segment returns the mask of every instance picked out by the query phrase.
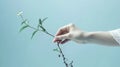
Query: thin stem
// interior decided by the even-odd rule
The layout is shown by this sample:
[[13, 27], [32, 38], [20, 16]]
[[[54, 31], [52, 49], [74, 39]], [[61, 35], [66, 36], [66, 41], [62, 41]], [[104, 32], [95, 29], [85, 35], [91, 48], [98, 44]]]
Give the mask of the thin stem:
[[59, 49], [63, 59], [63, 61], [66, 67], [68, 67], [68, 62], [67, 64], [66, 59], [59, 45], [59, 43], [57, 43], [57, 45]]
[[[24, 24], [28, 26], [30, 28], [36, 30], [41, 31], [48, 35], [52, 37], [56, 37], [50, 33], [46, 30], [44, 31], [38, 28], [38, 29], [29, 25], [29, 24], [25, 22]], [[60, 46], [58, 42], [57, 45], [57, 46], [60, 51], [60, 53], [62, 56], [63, 61], [66, 67], [69, 67], [68, 62], [67, 64], [66, 59]], [[24, 22], [24, 19], [22, 15], [20, 15], [21, 18]], [[73, 60], [70, 64], [71, 67], [73, 67], [72, 62], [73, 64]]]
[[31, 26], [26, 23], [25, 24], [27, 25], [31, 28], [35, 30], [37, 30], [37, 29]]
[[55, 36], [49, 33], [48, 32], [48, 31], [43, 32], [45, 33], [51, 36], [51, 37], [55, 37]]
[[73, 62], [74, 61], [71, 61], [70, 66], [73, 67], [73, 64], [72, 66]]
[[[63, 61], [66, 67], [68, 67], [68, 63], [66, 62], [66, 58], [65, 57], [59, 44], [58, 42], [57, 45], [57, 46], [60, 51], [61, 56], [62, 54]], [[50, 37], [55, 37], [55, 36], [51, 34], [47, 31], [43, 31], [39, 29], [37, 29], [33, 27], [26, 23], [25, 24], [27, 25], [32, 29], [44, 32], [45, 33], [48, 35], [52, 36]]]
[[[66, 58], [65, 57], [59, 44], [58, 42], [57, 45], [57, 46], [60, 51], [61, 56], [62, 54], [63, 61], [66, 67], [68, 67], [68, 63], [66, 62]], [[51, 36], [51, 37], [55, 37], [55, 36], [51, 34], [47, 31], [43, 31], [45, 33]], [[37, 29], [27, 24], [29, 27], [35, 30], [37, 30]], [[42, 30], [39, 29], [39, 31], [42, 31]]]
[[20, 16], [23, 21], [24, 21], [24, 19], [22, 15], [22, 13]]

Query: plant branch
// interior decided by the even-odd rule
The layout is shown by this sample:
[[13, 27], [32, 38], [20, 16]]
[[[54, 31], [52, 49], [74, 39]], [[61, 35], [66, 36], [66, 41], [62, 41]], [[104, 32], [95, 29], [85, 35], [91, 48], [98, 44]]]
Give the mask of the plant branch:
[[[33, 33], [33, 37], [34, 35], [37, 31], [41, 31], [46, 34], [52, 37], [56, 37], [55, 36], [48, 32], [42, 25], [41, 19], [38, 21], [40, 21], [38, 25], [38, 28], [32, 27], [34, 26], [28, 25], [30, 24], [26, 22], [29, 22], [26, 20], [25, 22], [25, 20], [22, 15], [23, 14], [18, 15], [20, 16], [23, 22], [22, 24], [24, 24], [28, 27], [36, 31]], [[68, 66], [73, 67], [72, 63], [74, 62], [72, 60], [71, 63], [68, 64], [66, 60], [66, 57], [65, 57], [63, 52], [59, 44], [59, 43], [58, 41], [57, 46], [58, 48], [60, 52], [59, 52], [61, 55], [64, 63], [66, 67], [70, 67]], [[45, 17], [44, 22], [46, 19]], [[23, 29], [26, 28], [25, 26]], [[40, 27], [40, 28], [39, 29], [39, 27]]]
[[59, 49], [63, 59], [63, 61], [66, 67], [68, 67], [68, 62], [67, 64], [66, 59], [63, 53], [61, 48], [60, 47], [58, 42], [57, 45]]

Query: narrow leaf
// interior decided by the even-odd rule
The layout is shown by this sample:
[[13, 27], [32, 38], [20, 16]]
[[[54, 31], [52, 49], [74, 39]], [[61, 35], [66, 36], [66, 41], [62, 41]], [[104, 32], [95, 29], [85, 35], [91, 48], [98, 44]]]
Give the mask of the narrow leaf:
[[46, 29], [42, 26], [39, 27], [44, 31], [46, 31]]
[[20, 29], [20, 32], [26, 28], [30, 26], [26, 25], [24, 26]]
[[39, 23], [37, 26], [37, 29], [39, 29]]
[[25, 19], [21, 24], [21, 25], [27, 22], [27, 19]]
[[48, 17], [47, 17], [43, 19], [42, 22], [43, 23]]
[[42, 21], [43, 20], [39, 19], [39, 24], [42, 25]]
[[57, 49], [53, 49], [53, 51], [60, 52], [59, 49], [55, 48]]
[[32, 34], [31, 39], [32, 39], [34, 35], [39, 31], [37, 30], [35, 30]]
[[23, 14], [23, 11], [20, 11], [16, 14], [19, 16]]

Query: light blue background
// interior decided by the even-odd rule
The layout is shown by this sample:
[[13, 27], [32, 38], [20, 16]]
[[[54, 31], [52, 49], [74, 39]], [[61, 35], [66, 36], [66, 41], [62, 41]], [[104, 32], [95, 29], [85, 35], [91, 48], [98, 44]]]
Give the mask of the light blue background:
[[[106, 31], [115, 29], [120, 28], [120, 0], [0, 0], [0, 67], [65, 67], [61, 60], [62, 59], [57, 57], [57, 53], [52, 50], [56, 47], [52, 42], [52, 38], [47, 35], [43, 33], [37, 34], [31, 41], [30, 37], [33, 30], [29, 29], [24, 30], [21, 34], [18, 32], [21, 26], [20, 25], [21, 21], [20, 17], [16, 16], [17, 12], [22, 10], [24, 15], [31, 23], [31, 25], [35, 26], [38, 22], [39, 17], [40, 18], [49, 17], [47, 21], [43, 25], [54, 35], [58, 28], [62, 26], [67, 24], [72, 23], [76, 24], [80, 29], [87, 31], [100, 31], [98, 30]], [[62, 46], [65, 56], [74, 61], [74, 67], [120, 67], [120, 47], [111, 47], [93, 44], [84, 44], [86, 45], [81, 44], [77, 44], [73, 42], [70, 42]]]

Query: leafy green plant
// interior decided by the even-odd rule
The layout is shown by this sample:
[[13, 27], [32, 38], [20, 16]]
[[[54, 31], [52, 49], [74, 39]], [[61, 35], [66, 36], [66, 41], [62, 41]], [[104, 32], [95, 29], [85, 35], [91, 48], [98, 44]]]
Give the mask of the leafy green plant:
[[[43, 25], [44, 21], [47, 20], [47, 17], [43, 19], [39, 19], [39, 21], [37, 27], [34, 27], [30, 25], [28, 20], [23, 18], [23, 14], [22, 16], [23, 12], [21, 11], [16, 15], [20, 16], [21, 20], [22, 18], [21, 26], [23, 27], [20, 28], [20, 32], [27, 28], [33, 29], [34, 30], [32, 34], [31, 39], [33, 38], [36, 33], [40, 31], [41, 32], [42, 32], [52, 37], [54, 37], [54, 35], [53, 35], [46, 30]], [[68, 60], [64, 55], [62, 50], [58, 42], [57, 44], [57, 48], [53, 49], [53, 51], [59, 52], [59, 53], [58, 57], [62, 57], [64, 65], [67, 67], [73, 67], [73, 61], [69, 62], [67, 62]]]

